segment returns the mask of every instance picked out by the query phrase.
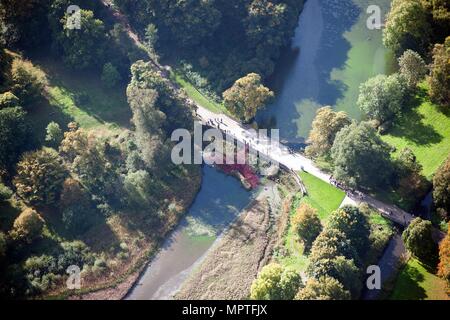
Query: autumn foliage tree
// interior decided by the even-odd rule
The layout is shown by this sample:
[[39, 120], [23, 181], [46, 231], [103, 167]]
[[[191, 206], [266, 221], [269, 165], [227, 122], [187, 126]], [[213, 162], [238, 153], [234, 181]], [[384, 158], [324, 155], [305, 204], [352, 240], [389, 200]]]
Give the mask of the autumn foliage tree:
[[309, 136], [306, 142], [309, 144], [305, 150], [308, 156], [316, 157], [328, 155], [330, 151], [337, 133], [344, 127], [350, 124], [351, 122], [348, 116], [345, 112], [335, 112], [329, 107], [323, 107], [317, 110], [315, 118], [312, 124], [312, 128], [309, 134]]
[[241, 119], [245, 121], [251, 120], [259, 109], [265, 105], [275, 94], [261, 83], [261, 76], [255, 73], [251, 73], [246, 76], [236, 80], [232, 87], [223, 92], [224, 103], [226, 108]]
[[63, 182], [67, 174], [67, 172], [57, 152], [51, 149], [43, 149], [33, 152], [28, 152], [23, 155], [21, 160], [17, 166], [17, 174], [13, 181], [17, 190], [17, 194], [28, 204], [42, 206], [55, 204], [59, 197]]
[[439, 246], [439, 258], [438, 271], [438, 275], [447, 281], [447, 287], [450, 292], [450, 229], [448, 229], [447, 234], [441, 242]]
[[298, 300], [350, 300], [351, 296], [349, 291], [344, 289], [343, 285], [337, 280], [331, 277], [323, 277], [319, 279], [309, 279], [304, 288], [299, 291], [295, 298]]
[[295, 214], [292, 219], [292, 224], [296, 232], [300, 238], [303, 242], [305, 247], [305, 251], [308, 252], [311, 247], [314, 240], [315, 240], [322, 230], [322, 225], [319, 218], [317, 214], [317, 210], [313, 208], [308, 204], [302, 203], [297, 210]]
[[13, 85], [12, 86], [12, 91], [20, 100], [23, 105], [26, 109], [31, 109], [31, 104], [36, 102], [36, 100], [43, 96], [45, 87], [48, 83], [45, 73], [30, 62], [19, 59], [14, 59], [12, 63], [11, 72]]

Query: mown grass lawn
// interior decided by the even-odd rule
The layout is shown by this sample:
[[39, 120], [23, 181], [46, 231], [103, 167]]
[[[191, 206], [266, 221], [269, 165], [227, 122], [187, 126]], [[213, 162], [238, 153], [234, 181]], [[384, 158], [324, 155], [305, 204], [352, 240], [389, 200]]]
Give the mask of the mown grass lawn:
[[306, 202], [318, 210], [318, 214], [322, 222], [326, 222], [330, 214], [339, 207], [345, 197], [345, 192], [319, 179], [308, 173], [304, 172], [299, 173], [306, 187], [308, 195], [301, 200], [304, 202]]
[[449, 300], [449, 296], [445, 292], [445, 282], [430, 271], [416, 259], [411, 258], [405, 267], [401, 272], [396, 281], [394, 289], [390, 297], [393, 300]]
[[440, 107], [432, 103], [429, 99], [426, 93], [427, 89], [425, 85], [422, 85], [416, 98], [417, 106], [413, 107], [411, 111], [403, 115], [403, 116], [386, 135], [382, 136], [383, 140], [396, 148], [394, 156], [404, 148], [407, 147], [411, 149], [417, 157], [417, 161], [423, 166], [423, 174], [430, 180], [438, 168], [444, 161], [450, 153], [450, 113], [445, 111]]

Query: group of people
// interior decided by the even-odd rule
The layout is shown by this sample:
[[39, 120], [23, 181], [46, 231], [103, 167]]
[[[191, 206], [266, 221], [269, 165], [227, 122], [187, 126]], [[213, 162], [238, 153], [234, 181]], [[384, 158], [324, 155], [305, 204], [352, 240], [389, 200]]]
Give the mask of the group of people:
[[330, 183], [334, 186], [345, 191], [347, 196], [352, 196], [357, 198], [362, 199], [364, 198], [364, 194], [361, 192], [357, 190], [352, 188], [348, 188], [347, 186], [342, 183], [338, 181], [332, 176], [330, 178]]

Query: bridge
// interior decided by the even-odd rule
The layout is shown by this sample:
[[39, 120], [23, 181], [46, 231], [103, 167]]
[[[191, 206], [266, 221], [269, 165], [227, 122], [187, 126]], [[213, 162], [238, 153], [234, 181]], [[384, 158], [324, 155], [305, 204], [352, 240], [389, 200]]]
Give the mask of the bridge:
[[[331, 184], [330, 175], [323, 172], [309, 159], [298, 153], [292, 152], [284, 145], [278, 144], [277, 146], [269, 145], [267, 139], [262, 139], [253, 131], [226, 115], [222, 114], [217, 114], [208, 110], [200, 105], [189, 99], [189, 102], [196, 107], [196, 115], [203, 123], [217, 128], [230, 135], [240, 142], [246, 144], [251, 148], [271, 160], [280, 164], [290, 170], [296, 172], [303, 170], [326, 182]], [[414, 217], [396, 206], [386, 204], [368, 195], [358, 192], [358, 195], [348, 193], [343, 201], [342, 205], [349, 204], [357, 205], [363, 201], [368, 204], [392, 221], [403, 226], [407, 226]], [[111, 14], [112, 19], [123, 25], [128, 35], [135, 45], [145, 48], [138, 36], [132, 29], [126, 16], [125, 16], [111, 4], [111, 0], [100, 0]], [[149, 52], [149, 60], [157, 70], [161, 72], [162, 76], [166, 77], [174, 90], [178, 90], [178, 86], [169, 79], [167, 70], [156, 61], [152, 60], [152, 56]]]
[[[260, 137], [255, 130], [241, 124], [225, 114], [217, 114], [205, 108], [189, 99], [188, 102], [196, 107], [196, 117], [204, 124], [219, 129], [226, 134], [243, 144], [256, 151], [271, 161], [276, 162], [290, 171], [297, 172], [304, 171], [318, 178], [327, 183], [332, 184], [332, 180], [330, 175], [320, 170], [311, 159], [309, 159], [298, 153], [294, 152], [284, 145], [280, 143], [276, 144], [271, 144], [267, 137]], [[346, 191], [346, 196], [341, 205], [357, 205], [364, 202], [380, 212], [384, 216], [394, 222], [402, 226], [407, 226], [415, 216], [393, 205], [386, 204], [368, 195], [358, 191], [350, 193]]]

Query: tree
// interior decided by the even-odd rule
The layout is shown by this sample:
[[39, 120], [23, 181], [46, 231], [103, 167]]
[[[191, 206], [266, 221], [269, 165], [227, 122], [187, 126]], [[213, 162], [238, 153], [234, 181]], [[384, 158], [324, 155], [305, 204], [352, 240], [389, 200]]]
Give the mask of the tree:
[[[67, 150], [71, 153], [75, 155], [72, 162], [67, 163], [80, 180], [83, 185], [100, 203], [105, 204], [109, 207], [119, 208], [123, 202], [123, 186], [120, 173], [121, 173], [122, 157], [120, 150], [108, 141], [101, 141], [92, 135], [87, 138], [87, 142], [85, 149], [81, 149], [68, 147]], [[67, 146], [64, 140], [61, 146]]]
[[6, 253], [7, 247], [7, 243], [5, 234], [2, 232], [0, 232], [0, 261], [4, 258]]
[[17, 194], [29, 204], [33, 205], [42, 206], [55, 204], [59, 197], [62, 188], [62, 184], [67, 174], [66, 170], [62, 163], [62, 161], [57, 152], [51, 149], [43, 149], [33, 152], [28, 152], [23, 155], [21, 160], [17, 166], [17, 174], [13, 181], [17, 190]]
[[108, 63], [104, 64], [102, 73], [101, 78], [102, 82], [104, 83], [106, 87], [111, 88], [115, 87], [121, 80], [121, 76], [114, 65], [113, 64], [108, 62]]
[[437, 39], [433, 42], [441, 42], [444, 38], [450, 34], [450, 6], [448, 0], [421, 0], [422, 3], [427, 12], [431, 12], [432, 18], [432, 23], [431, 21], [433, 32], [433, 39]]
[[83, 129], [78, 127], [78, 124], [74, 122], [69, 122], [68, 127], [69, 131], [64, 133], [64, 138], [60, 144], [59, 151], [61, 155], [66, 162], [72, 163], [77, 155], [81, 154], [87, 149], [88, 145], [88, 135]]
[[242, 120], [248, 121], [254, 117], [258, 109], [264, 106], [274, 95], [274, 93], [261, 84], [261, 76], [255, 73], [251, 73], [246, 76], [236, 80], [232, 87], [225, 91], [223, 95], [225, 107]]
[[7, 170], [10, 170], [17, 161], [20, 154], [30, 146], [30, 128], [26, 118], [26, 113], [21, 107], [16, 107], [12, 108], [0, 109], [0, 168]]
[[104, 23], [100, 20], [95, 18], [93, 12], [88, 10], [81, 10], [80, 13], [81, 14], [80, 29], [73, 29], [69, 28], [67, 22], [68, 17], [67, 13], [61, 21], [64, 27], [62, 31], [56, 37], [57, 43], [61, 46], [63, 53], [63, 59], [66, 64], [72, 68], [77, 69], [85, 69], [89, 67], [94, 67], [98, 65], [103, 65], [103, 59], [105, 52], [106, 37]]
[[250, 5], [248, 11], [248, 16], [245, 21], [246, 27], [246, 33], [249, 43], [256, 48], [257, 53], [269, 51], [269, 54], [275, 54], [271, 52], [278, 52], [279, 48], [286, 45], [290, 37], [291, 31], [288, 26], [288, 16], [289, 12], [288, 7], [285, 3], [276, 3], [266, 0], [253, 0]]
[[159, 110], [155, 108], [155, 104], [158, 98], [158, 93], [154, 89], [140, 88], [136, 86], [129, 85], [127, 89], [127, 95], [129, 104], [133, 114], [132, 121], [135, 127], [135, 134], [136, 144], [140, 152], [140, 155], [145, 164], [150, 168], [154, 166], [155, 154], [157, 151], [162, 149], [162, 143], [163, 137], [162, 126], [166, 118], [165, 114]]
[[405, 85], [405, 81], [401, 75], [394, 74], [389, 76], [383, 75], [378, 75], [368, 80], [360, 86], [360, 91], [357, 103], [362, 112], [370, 119], [376, 120], [381, 124], [398, 116], [402, 110], [402, 106], [406, 96]]
[[428, 71], [425, 61], [422, 58], [418, 53], [412, 50], [408, 49], [402, 55], [398, 60], [398, 62], [400, 69], [400, 73], [405, 79], [407, 84], [410, 89], [414, 89], [420, 81], [424, 79]]
[[402, 235], [403, 240], [407, 249], [416, 257], [420, 260], [429, 264], [434, 265], [437, 252], [435, 243], [432, 237], [433, 228], [431, 222], [427, 220], [423, 220], [418, 217], [414, 219], [404, 231]]
[[64, 137], [64, 134], [61, 129], [58, 123], [52, 121], [48, 125], [47, 124], [45, 141], [49, 143], [50, 145], [54, 147], [59, 146]]
[[315, 118], [312, 124], [312, 128], [309, 134], [309, 136], [306, 142], [309, 144], [306, 150], [307, 155], [314, 157], [323, 156], [328, 155], [330, 151], [337, 133], [344, 127], [350, 124], [351, 122], [348, 116], [345, 112], [335, 112], [329, 107], [323, 107], [317, 110]]
[[447, 220], [450, 218], [450, 155], [444, 163], [440, 166], [435, 175], [433, 179], [433, 196], [434, 204], [437, 210], [441, 217]]
[[157, 42], [159, 38], [158, 34], [158, 30], [156, 26], [155, 25], [151, 23], [152, 24], [149, 24], [145, 30], [145, 44], [147, 48], [148, 49], [152, 51], [153, 51]]
[[322, 225], [319, 218], [317, 214], [317, 210], [313, 208], [308, 204], [302, 203], [297, 210], [295, 214], [292, 219], [292, 223], [296, 232], [300, 238], [304, 243], [305, 251], [308, 252], [313, 242], [322, 231]]
[[19, 0], [2, 0], [0, 4], [0, 22], [3, 22], [9, 28], [7, 29], [9, 43], [17, 42], [21, 47], [32, 48], [34, 49], [43, 44], [47, 44], [49, 40], [49, 35], [47, 23], [47, 14], [50, 2], [49, 0], [29, 0], [25, 1]]
[[0, 109], [11, 107], [18, 107], [19, 105], [19, 99], [11, 92], [6, 92], [2, 94], [0, 94]]
[[152, 186], [152, 180], [150, 175], [147, 171], [141, 170], [133, 172], [128, 172], [124, 180], [124, 188], [127, 193], [128, 197], [131, 207], [138, 209], [148, 208], [151, 207], [153, 201]]
[[29, 108], [32, 103], [36, 103], [36, 100], [43, 96], [44, 90], [48, 83], [45, 73], [30, 62], [19, 59], [14, 59], [12, 63], [11, 72], [13, 85], [12, 86], [12, 93], [19, 98], [24, 107]]
[[384, 142], [380, 138], [372, 127], [368, 123], [362, 122], [358, 124], [353, 123], [339, 131], [334, 142], [331, 152], [331, 156], [335, 167], [333, 175], [337, 179], [352, 187], [359, 185], [367, 187], [375, 187], [389, 183], [392, 171], [390, 157], [390, 147]]
[[314, 279], [309, 279], [304, 288], [299, 291], [296, 297], [297, 300], [350, 300], [351, 297], [349, 291], [345, 290], [341, 283], [337, 280], [333, 278], [329, 277], [323, 277], [318, 280]]
[[398, 183], [398, 189], [399, 193], [403, 198], [407, 199], [412, 202], [416, 199], [420, 199], [425, 196], [429, 189], [429, 184], [426, 178], [422, 174], [422, 168], [421, 164], [417, 162], [416, 157], [412, 151], [408, 148], [404, 148], [396, 159], [396, 172]]
[[62, 212], [62, 219], [65, 229], [74, 234], [81, 234], [88, 228], [91, 217], [94, 213], [91, 202], [90, 196], [77, 180], [68, 177], [63, 184], [60, 200], [60, 205]]
[[287, 269], [280, 265], [275, 263], [271, 263], [263, 267], [258, 276], [253, 282], [251, 286], [251, 293], [250, 295], [251, 299], [260, 300], [292, 300], [302, 283], [300, 275], [293, 270]]
[[309, 258], [309, 264], [307, 268], [307, 274], [317, 278], [316, 273], [318, 269], [317, 266], [321, 264], [323, 259], [333, 259], [336, 257], [341, 256], [354, 261], [356, 265], [360, 265], [360, 259], [355, 249], [352, 245], [350, 241], [343, 232], [335, 229], [325, 228], [322, 232], [316, 239], [313, 244]]
[[429, 94], [432, 100], [444, 106], [450, 105], [450, 36], [446, 38], [446, 39], [444, 44], [435, 44], [433, 51], [433, 61], [431, 66], [431, 70], [429, 80]]
[[441, 242], [439, 246], [439, 254], [438, 275], [447, 281], [447, 287], [450, 288], [450, 227], [447, 232], [447, 234]]
[[30, 208], [27, 208], [15, 219], [11, 233], [12, 240], [22, 240], [28, 243], [30, 243], [41, 235], [44, 224], [44, 221], [36, 211]]
[[359, 296], [362, 288], [361, 272], [352, 259], [348, 259], [343, 256], [339, 256], [334, 258], [325, 258], [320, 260], [315, 263], [315, 269], [313, 274], [309, 274], [309, 276], [317, 280], [325, 277], [329, 277], [333, 278], [337, 280], [342, 284], [345, 289], [350, 291], [352, 297], [356, 300]]
[[370, 243], [369, 239], [370, 233], [370, 227], [368, 223], [367, 218], [357, 207], [347, 205], [335, 210], [330, 216], [326, 227], [336, 229], [342, 232], [351, 243], [358, 253], [359, 257], [364, 257], [370, 247]]
[[10, 199], [13, 194], [12, 190], [6, 186], [2, 183], [0, 181], [0, 203], [9, 199]]
[[406, 49], [411, 49], [422, 54], [426, 52], [426, 48], [430, 38], [430, 26], [427, 20], [427, 14], [419, 0], [397, 0], [392, 2], [391, 10], [388, 15], [385, 28], [383, 31], [383, 41], [386, 47], [390, 48], [398, 55], [402, 54]]

